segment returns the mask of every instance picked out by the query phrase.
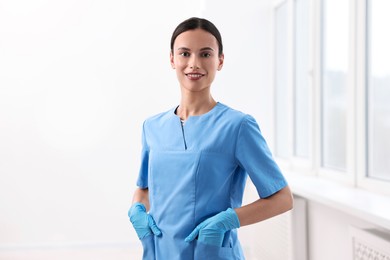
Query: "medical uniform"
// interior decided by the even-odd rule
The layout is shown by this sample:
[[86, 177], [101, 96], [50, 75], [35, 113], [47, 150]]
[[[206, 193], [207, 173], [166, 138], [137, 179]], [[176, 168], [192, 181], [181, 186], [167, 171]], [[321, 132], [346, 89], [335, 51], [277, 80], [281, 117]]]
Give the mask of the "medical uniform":
[[189, 243], [183, 241], [200, 222], [228, 208], [236, 208], [241, 206], [246, 179], [248, 174], [256, 187], [260, 197], [265, 198], [284, 188], [287, 184], [274, 160], [254, 118], [233, 109], [221, 103], [217, 103], [215, 107], [207, 113], [199, 116], [190, 116], [183, 125], [180, 119], [175, 113], [175, 108], [145, 120], [143, 127], [143, 144], [141, 168], [137, 184], [140, 188], [149, 188], [150, 212], [162, 234], [161, 236], [150, 235], [141, 240], [144, 248], [144, 259], [151, 260], [220, 260], [245, 259], [238, 239], [236, 229], [226, 232], [222, 247], [205, 244], [195, 240]]

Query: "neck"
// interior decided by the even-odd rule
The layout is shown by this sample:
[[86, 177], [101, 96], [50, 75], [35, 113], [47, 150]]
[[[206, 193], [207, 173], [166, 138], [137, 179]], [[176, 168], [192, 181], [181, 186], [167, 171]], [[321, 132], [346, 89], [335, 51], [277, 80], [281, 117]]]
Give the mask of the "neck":
[[216, 104], [217, 103], [213, 98], [209, 92], [205, 96], [204, 93], [198, 93], [200, 92], [196, 93], [192, 93], [191, 95], [182, 95], [180, 104], [176, 111], [178, 116], [183, 120], [185, 120], [190, 116], [195, 116], [204, 114], [210, 111]]

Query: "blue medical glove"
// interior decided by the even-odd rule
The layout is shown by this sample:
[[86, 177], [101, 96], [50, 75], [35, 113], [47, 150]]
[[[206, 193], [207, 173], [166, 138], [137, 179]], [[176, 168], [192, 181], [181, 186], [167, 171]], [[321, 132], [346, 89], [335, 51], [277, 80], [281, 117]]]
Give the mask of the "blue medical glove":
[[208, 244], [218, 246], [222, 246], [223, 241], [224, 237], [226, 231], [240, 227], [240, 223], [238, 217], [236, 213], [233, 209], [229, 208], [225, 211], [221, 212], [214, 216], [207, 219], [198, 225], [192, 232], [185, 240], [186, 242], [190, 242], [194, 240], [198, 235], [198, 241]]
[[144, 205], [140, 203], [134, 203], [132, 207], [128, 210], [128, 215], [133, 226], [139, 238], [139, 239], [143, 239], [145, 237], [149, 235], [154, 234], [158, 236], [161, 235], [161, 231], [160, 231], [151, 215], [148, 214]]

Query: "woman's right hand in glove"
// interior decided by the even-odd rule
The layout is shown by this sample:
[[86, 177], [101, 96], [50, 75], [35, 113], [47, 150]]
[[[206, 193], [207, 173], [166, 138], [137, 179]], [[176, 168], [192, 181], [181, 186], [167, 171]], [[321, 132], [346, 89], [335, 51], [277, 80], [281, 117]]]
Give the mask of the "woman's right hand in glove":
[[132, 206], [128, 211], [128, 215], [133, 226], [140, 240], [147, 236], [153, 234], [157, 236], [161, 235], [161, 231], [160, 230], [157, 226], [152, 216], [146, 212], [145, 206], [141, 203], [136, 202]]

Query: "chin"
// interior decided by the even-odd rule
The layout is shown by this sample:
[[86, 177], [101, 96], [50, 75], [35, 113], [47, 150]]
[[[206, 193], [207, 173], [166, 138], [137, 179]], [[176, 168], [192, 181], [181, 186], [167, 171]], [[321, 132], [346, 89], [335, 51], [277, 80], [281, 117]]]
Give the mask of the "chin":
[[182, 89], [183, 88], [188, 91], [193, 92], [202, 92], [210, 89], [210, 87], [204, 86], [197, 86], [191, 85], [185, 84], [187, 85], [182, 85]]

